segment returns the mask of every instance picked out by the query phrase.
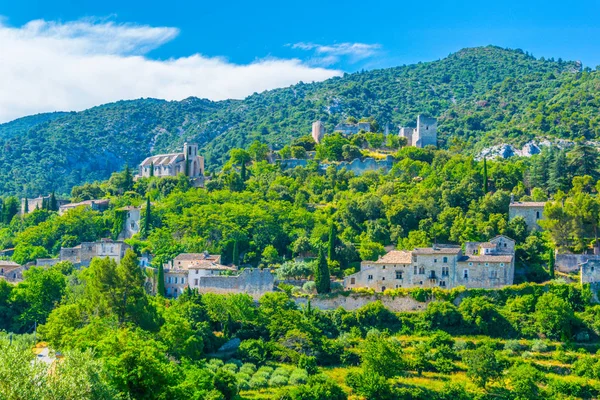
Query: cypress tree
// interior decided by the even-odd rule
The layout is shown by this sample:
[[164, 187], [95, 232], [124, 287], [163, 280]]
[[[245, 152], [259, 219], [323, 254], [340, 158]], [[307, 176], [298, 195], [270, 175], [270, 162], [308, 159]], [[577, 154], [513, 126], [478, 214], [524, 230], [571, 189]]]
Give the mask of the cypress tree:
[[241, 165], [241, 169], [240, 173], [242, 181], [245, 182], [246, 180], [246, 166], [245, 162], [242, 162]]
[[239, 253], [238, 242], [237, 238], [234, 242], [233, 247], [233, 254], [232, 261], [234, 265], [238, 266], [239, 264]]
[[150, 168], [150, 177], [154, 177], [154, 163], [152, 162], [150, 166], [151, 170]]
[[50, 196], [49, 203], [49, 210], [52, 211], [58, 211], [58, 204], [55, 195], [54, 191], [53, 191]]
[[336, 227], [333, 221], [331, 221], [329, 230], [328, 245], [328, 259], [332, 262], [335, 258], [335, 247], [337, 240], [337, 234]]
[[549, 257], [548, 272], [551, 280], [555, 278], [555, 260], [554, 251], [555, 250], [551, 249], [549, 251]]
[[147, 196], [147, 200], [146, 205], [144, 219], [143, 236], [146, 238], [150, 231], [151, 219], [151, 205], [149, 196]]
[[28, 200], [26, 197], [24, 200], [24, 214], [25, 214], [29, 213], [29, 209]]
[[484, 194], [487, 194], [488, 192], [488, 178], [487, 163], [486, 158], [484, 155], [483, 162], [483, 184]]
[[164, 297], [165, 293], [164, 271], [164, 267], [161, 263], [158, 267], [157, 286], [157, 295], [162, 296]]
[[131, 190], [133, 187], [133, 175], [131, 170], [128, 164], [127, 163], [123, 172], [123, 186], [122, 188], [123, 192]]
[[315, 281], [317, 293], [322, 294], [330, 292], [330, 274], [329, 269], [325, 255], [324, 251], [321, 249], [319, 252], [319, 256], [318, 261], [315, 272]]

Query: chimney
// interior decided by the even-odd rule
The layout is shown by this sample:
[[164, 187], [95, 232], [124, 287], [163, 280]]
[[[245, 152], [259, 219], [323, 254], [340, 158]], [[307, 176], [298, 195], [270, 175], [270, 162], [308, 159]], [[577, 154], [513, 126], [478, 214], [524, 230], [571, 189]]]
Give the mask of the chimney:
[[510, 202], [511, 204], [514, 203], [514, 193], [511, 193], [510, 198]]

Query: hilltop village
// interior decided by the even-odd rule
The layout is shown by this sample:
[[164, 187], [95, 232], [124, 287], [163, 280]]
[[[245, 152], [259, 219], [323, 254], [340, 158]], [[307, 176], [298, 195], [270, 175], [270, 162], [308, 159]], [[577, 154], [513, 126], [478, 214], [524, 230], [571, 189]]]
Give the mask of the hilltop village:
[[[437, 242], [429, 246], [400, 249], [389, 246], [374, 258], [361, 260], [352, 274], [348, 269], [344, 276], [332, 277], [330, 285], [348, 291], [369, 289], [381, 293], [394, 289], [429, 288], [451, 289], [460, 287], [469, 288], [496, 289], [515, 284], [516, 241], [507, 235], [496, 235], [483, 242], [466, 241], [456, 244]], [[358, 176], [371, 173], [389, 173], [396, 163], [392, 154], [399, 148], [428, 148], [430, 152], [437, 147], [437, 120], [419, 115], [416, 120], [416, 127], [399, 127], [396, 134], [375, 133], [371, 122], [351, 120], [337, 124], [329, 135], [321, 121], [313, 122], [310, 136], [302, 140], [314, 141], [307, 148], [297, 145], [287, 146], [279, 151], [273, 151], [256, 142], [254, 151], [262, 153], [265, 160], [283, 170], [308, 167], [309, 162], [316, 161], [319, 169], [325, 172], [332, 168], [343, 173], [347, 171]], [[198, 253], [179, 252], [168, 259], [161, 257], [159, 262], [148, 249], [139, 254], [139, 264], [146, 272], [146, 287], [149, 292], [175, 298], [189, 289], [201, 292], [228, 293], [247, 293], [257, 299], [290, 280], [272, 264], [261, 264], [260, 268], [239, 262], [239, 253], [223, 264], [221, 254], [211, 254], [205, 249]], [[109, 198], [97, 198], [71, 202], [52, 195], [21, 199], [18, 215], [22, 218], [35, 211], [54, 210], [60, 215], [79, 209], [118, 215], [120, 224], [111, 237], [77, 244], [71, 247], [61, 246], [55, 257], [36, 258], [20, 264], [11, 259], [16, 249], [7, 248], [0, 251], [0, 278], [13, 283], [22, 281], [31, 266], [47, 267], [66, 262], [77, 268], [88, 267], [94, 258], [108, 258], [119, 264], [128, 250], [135, 249], [131, 241], [148, 233], [143, 231], [144, 219], [147, 225], [152, 206], [149, 200], [147, 204], [117, 206]], [[215, 184], [205, 173], [204, 160], [196, 144], [185, 142], [181, 152], [155, 155], [142, 160], [134, 177], [132, 171], [125, 171], [133, 181], [154, 180], [185, 179], [187, 186], [203, 189]], [[600, 260], [596, 245], [591, 254], [573, 254], [557, 248], [553, 257], [554, 269], [565, 274], [578, 273], [581, 283], [597, 283], [600, 279], [596, 265]], [[509, 223], [517, 221], [529, 232], [542, 232], [546, 201], [515, 201], [512, 193], [504, 211]], [[303, 263], [318, 259], [318, 251], [308, 249], [297, 253], [294, 262]], [[309, 273], [294, 283], [306, 286], [313, 274]], [[334, 143], [327, 150], [323, 149], [327, 142], [338, 140], [349, 144]], [[241, 160], [242, 175], [250, 157]], [[232, 161], [239, 162], [236, 155], [232, 153]], [[345, 227], [340, 225], [335, 228], [343, 231]]]

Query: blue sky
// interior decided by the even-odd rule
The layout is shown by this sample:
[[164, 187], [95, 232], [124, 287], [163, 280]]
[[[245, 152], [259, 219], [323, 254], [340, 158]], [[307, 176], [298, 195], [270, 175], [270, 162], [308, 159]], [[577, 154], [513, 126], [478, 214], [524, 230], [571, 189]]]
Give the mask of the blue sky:
[[[21, 0], [0, 2], [0, 61], [3, 53], [11, 65], [0, 68], [0, 83], [5, 89], [5, 102], [0, 95], [1, 122], [28, 113], [66, 109], [79, 109], [121, 98], [154, 97], [178, 99], [192, 95], [214, 99], [242, 98], [251, 93], [303, 81], [320, 80], [346, 72], [436, 60], [462, 48], [492, 44], [525, 50], [535, 55], [581, 61], [592, 68], [600, 64], [600, 1], [561, 2], [555, 1], [371, 1], [227, 1], [131, 1]], [[13, 100], [22, 93], [30, 98], [15, 106]]]

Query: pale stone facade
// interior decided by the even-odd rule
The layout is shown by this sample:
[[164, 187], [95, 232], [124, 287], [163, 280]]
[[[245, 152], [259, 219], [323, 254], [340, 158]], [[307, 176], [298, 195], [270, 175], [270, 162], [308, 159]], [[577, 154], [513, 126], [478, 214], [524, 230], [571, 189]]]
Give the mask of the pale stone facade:
[[169, 176], [174, 177], [180, 174], [184, 174], [191, 179], [201, 179], [204, 175], [204, 158], [198, 154], [198, 144], [192, 144], [184, 143], [183, 150], [181, 153], [174, 153], [157, 155], [148, 157], [140, 164], [138, 177], [148, 177], [152, 176], [159, 177], [165, 177]]
[[130, 238], [141, 231], [141, 207], [128, 206], [120, 209], [119, 210], [126, 213], [123, 229], [119, 235], [119, 239], [122, 240]]
[[468, 243], [468, 254], [464, 254], [459, 246], [435, 246], [431, 248], [418, 248], [411, 251], [391, 251], [376, 261], [365, 261], [361, 263], [361, 271], [344, 278], [344, 287], [348, 289], [366, 287], [382, 292], [387, 289], [425, 287], [437, 287], [450, 289], [459, 286], [464, 286], [468, 288], [494, 288], [513, 284], [514, 275], [514, 241], [504, 236], [499, 236], [485, 243]]
[[399, 136], [407, 138], [407, 146], [410, 146], [422, 148], [429, 145], [436, 146], [437, 148], [437, 121], [435, 118], [431, 118], [420, 115], [417, 118], [417, 128], [404, 127], [400, 127]]
[[542, 230], [538, 222], [544, 218], [543, 211], [544, 213], [545, 202], [516, 202], [511, 200], [509, 207], [509, 221], [513, 220], [516, 217], [523, 217], [526, 223], [529, 230]]
[[581, 284], [592, 283], [596, 283], [600, 282], [600, 260], [595, 259], [591, 259], [586, 261], [580, 265], [580, 280]]
[[9, 282], [18, 282], [23, 280], [23, 275], [24, 267], [12, 261], [0, 260], [0, 279], [3, 279]]
[[[25, 198], [21, 199], [21, 208], [20, 210], [21, 214], [26, 214], [32, 212], [36, 209], [42, 209], [44, 201], [49, 202], [51, 197], [50, 195], [46, 196], [42, 196], [35, 198], [27, 198], [27, 212], [25, 209]], [[69, 203], [67, 200], [56, 199], [57, 204], [59, 207]]]
[[127, 250], [131, 248], [129, 245], [121, 241], [115, 241], [108, 239], [102, 239], [101, 241], [95, 242], [84, 242], [77, 246], [72, 248], [61, 248], [60, 253], [60, 261], [69, 261], [76, 266], [89, 266], [93, 258], [104, 258], [108, 257], [118, 263], [120, 263]]
[[325, 134], [325, 128], [324, 124], [320, 121], [314, 121], [312, 125], [312, 136], [313, 140], [317, 143], [321, 143], [320, 142]]
[[269, 270], [247, 269], [240, 272], [234, 267], [229, 267], [221, 264], [221, 255], [212, 255], [206, 253], [192, 253], [180, 254], [172, 261], [164, 266], [165, 286], [165, 296], [170, 297], [178, 297], [186, 288], [195, 289], [202, 293], [246, 293], [256, 298], [269, 291], [273, 290], [274, 277]]

